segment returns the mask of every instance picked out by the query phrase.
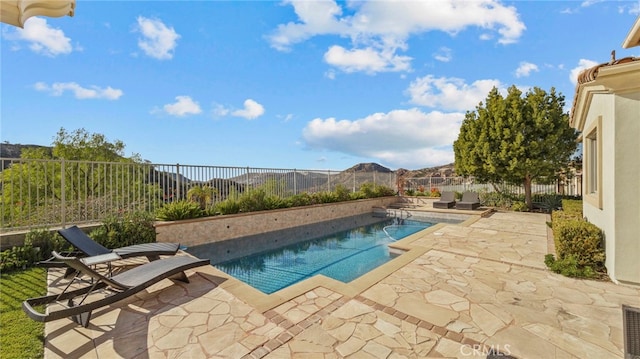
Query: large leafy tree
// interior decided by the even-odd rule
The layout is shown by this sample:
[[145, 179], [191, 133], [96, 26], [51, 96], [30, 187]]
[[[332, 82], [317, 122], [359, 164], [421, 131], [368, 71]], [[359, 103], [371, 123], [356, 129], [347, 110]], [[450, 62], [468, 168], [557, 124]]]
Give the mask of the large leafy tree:
[[489, 93], [484, 103], [480, 103], [475, 110], [466, 113], [458, 138], [454, 143], [455, 163], [456, 173], [473, 176], [479, 180], [493, 183], [506, 182], [524, 185], [526, 204], [532, 209], [531, 186], [533, 181], [548, 183], [556, 178], [558, 173], [567, 167], [576, 149], [577, 132], [569, 126], [568, 115], [562, 111], [565, 105], [564, 97], [553, 88], [548, 92], [536, 87], [523, 94], [516, 86], [511, 86], [504, 98], [495, 87]]
[[51, 148], [25, 148], [21, 154], [22, 161], [14, 164], [0, 173], [0, 180], [2, 185], [3, 225], [12, 226], [23, 225], [32, 222], [53, 223], [65, 217], [70, 221], [80, 221], [107, 215], [114, 211], [121, 212], [145, 205], [151, 208], [159, 201], [159, 190], [156, 185], [146, 184], [150, 166], [142, 162], [137, 154], [128, 158], [124, 156], [125, 144], [121, 141], [108, 141], [103, 134], [90, 133], [82, 128], [69, 133], [63, 128], [58, 131]]

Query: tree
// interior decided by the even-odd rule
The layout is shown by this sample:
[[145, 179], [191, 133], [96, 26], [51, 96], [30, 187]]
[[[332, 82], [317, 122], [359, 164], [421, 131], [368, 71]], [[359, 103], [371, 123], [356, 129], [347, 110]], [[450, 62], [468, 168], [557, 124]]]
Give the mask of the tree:
[[549, 93], [539, 88], [535, 87], [522, 96], [522, 92], [514, 86], [510, 86], [506, 97], [502, 96], [495, 87], [489, 93], [484, 104], [480, 103], [473, 112], [467, 112], [461, 126], [458, 138], [454, 143], [455, 164], [456, 172], [463, 175], [471, 175], [482, 181], [493, 183], [503, 182], [522, 184], [525, 190], [525, 200], [530, 211], [533, 206], [531, 196], [531, 185], [534, 180], [540, 182], [550, 182], [556, 178], [557, 174], [567, 167], [576, 149], [577, 132], [569, 126], [568, 115], [563, 112], [564, 96], [557, 94], [553, 87]]
[[122, 141], [109, 142], [103, 134], [91, 134], [82, 128], [69, 133], [62, 127], [58, 132], [50, 150], [46, 148], [26, 148], [21, 152], [21, 163], [15, 163], [0, 173], [1, 195], [4, 222], [11, 226], [24, 225], [23, 221], [31, 221], [38, 220], [44, 223], [52, 223], [65, 217], [70, 221], [80, 221], [108, 214], [114, 210], [122, 212], [143, 206], [153, 208], [160, 200], [160, 192], [158, 186], [149, 182], [148, 176], [152, 168], [141, 161], [138, 154], [126, 159], [123, 155], [125, 146]]

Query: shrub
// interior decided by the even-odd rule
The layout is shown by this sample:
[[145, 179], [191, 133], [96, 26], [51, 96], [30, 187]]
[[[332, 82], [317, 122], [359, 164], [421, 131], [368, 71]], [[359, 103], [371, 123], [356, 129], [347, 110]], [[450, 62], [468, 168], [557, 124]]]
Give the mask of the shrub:
[[568, 277], [585, 278], [595, 278], [599, 275], [589, 266], [580, 267], [577, 262], [576, 258], [573, 256], [569, 256], [563, 259], [556, 260], [552, 253], [545, 256], [545, 263], [550, 270]]
[[543, 195], [538, 195], [537, 197], [538, 203], [538, 207], [546, 213], [551, 213], [552, 211], [559, 210], [562, 206], [562, 197], [558, 195], [554, 194], [545, 194]]
[[560, 219], [556, 216], [553, 222], [553, 231], [556, 247], [556, 252], [560, 261], [568, 258], [573, 257], [578, 265], [582, 267], [589, 266], [596, 270], [600, 270], [604, 268], [605, 253], [602, 247], [603, 237], [603, 233], [599, 228], [592, 224], [583, 220], [567, 219], [564, 218]]
[[102, 224], [90, 233], [90, 237], [107, 248], [117, 248], [136, 244], [147, 243], [151, 243], [156, 241], [156, 235], [153, 216], [144, 212], [135, 212], [119, 216], [112, 216], [105, 219]]
[[213, 213], [216, 214], [226, 215], [227, 214], [236, 214], [240, 212], [240, 207], [239, 203], [235, 200], [231, 199], [228, 199], [223, 201], [219, 202], [214, 206]]
[[271, 209], [282, 208], [286, 202], [285, 202], [278, 196], [267, 195], [266, 191], [260, 187], [255, 189], [251, 189], [242, 194], [238, 199], [238, 203], [241, 212], [249, 212], [267, 210]]
[[409, 196], [414, 196], [416, 192], [414, 189], [407, 189], [405, 192], [406, 195]]
[[438, 188], [433, 187], [435, 188], [431, 188], [430, 192], [430, 196], [433, 197], [441, 197], [441, 193]]
[[512, 212], [513, 211], [521, 212], [526, 211], [524, 212], [528, 211], [528, 207], [526, 206], [525, 202], [521, 201], [517, 201], [512, 203], [511, 208]]
[[374, 184], [370, 183], [365, 183], [360, 186], [359, 192], [364, 196], [361, 198], [374, 198], [375, 196], [375, 191]]
[[173, 221], [177, 220], [198, 218], [203, 216], [204, 212], [197, 203], [188, 201], [181, 200], [183, 201], [177, 201], [166, 204], [157, 210], [156, 214], [156, 218], [160, 220], [167, 221]]
[[71, 245], [55, 231], [52, 231], [47, 228], [42, 228], [38, 229], [31, 229], [25, 236], [25, 246], [31, 245], [38, 253], [38, 260], [46, 259], [50, 257], [52, 251], [60, 252], [71, 249]]
[[350, 199], [350, 193], [351, 191], [345, 186], [341, 184], [338, 184], [335, 188], [334, 192], [336, 197], [337, 201], [346, 201]]
[[19, 269], [23, 269], [31, 265], [39, 260], [39, 251], [30, 245], [26, 245], [22, 246], [15, 246], [10, 249], [0, 252], [0, 272], [5, 272]]
[[395, 195], [395, 191], [391, 188], [387, 186], [381, 185], [378, 185], [374, 186], [374, 197], [380, 197], [393, 196]]
[[562, 199], [562, 209], [565, 213], [574, 215], [578, 218], [582, 218], [583, 216], [583, 204], [581, 200]]
[[305, 206], [313, 204], [314, 199], [313, 199], [309, 193], [305, 192], [303, 192], [287, 198], [287, 201], [289, 205], [289, 207], [294, 207]]
[[39, 229], [31, 229], [25, 236], [25, 241], [23, 246], [15, 246], [0, 253], [0, 272], [22, 269], [33, 266], [37, 262], [49, 258], [52, 251], [63, 251], [70, 247], [69, 245], [60, 235], [45, 228]]
[[479, 198], [481, 203], [485, 206], [491, 207], [506, 208], [511, 208], [513, 200], [511, 195], [505, 193], [495, 192], [488, 192], [485, 190], [479, 192]]

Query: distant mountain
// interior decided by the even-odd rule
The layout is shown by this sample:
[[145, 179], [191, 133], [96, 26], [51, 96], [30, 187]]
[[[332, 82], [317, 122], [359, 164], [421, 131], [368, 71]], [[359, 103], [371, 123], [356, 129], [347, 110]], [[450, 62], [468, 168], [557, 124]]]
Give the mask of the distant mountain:
[[403, 176], [406, 178], [434, 177], [456, 177], [454, 162], [449, 164], [416, 170], [399, 169], [396, 171], [398, 175]]
[[388, 168], [387, 168], [376, 163], [361, 163], [345, 170], [345, 172], [380, 172], [387, 173], [394, 172]]
[[[34, 145], [11, 144], [7, 143], [0, 143], [0, 158], [20, 158], [23, 149], [28, 148], [43, 148], [51, 151], [51, 147], [46, 146]], [[3, 161], [1, 170], [7, 168], [11, 163]]]

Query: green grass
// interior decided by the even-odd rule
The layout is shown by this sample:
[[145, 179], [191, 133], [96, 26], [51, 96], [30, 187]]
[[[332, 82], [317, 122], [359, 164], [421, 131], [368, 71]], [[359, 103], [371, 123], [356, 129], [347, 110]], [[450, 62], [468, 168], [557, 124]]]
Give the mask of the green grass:
[[0, 356], [4, 359], [21, 358], [43, 358], [44, 323], [37, 322], [27, 317], [21, 307], [21, 302], [27, 298], [41, 296], [46, 294], [46, 271], [42, 268], [30, 268], [25, 270], [0, 274]]

